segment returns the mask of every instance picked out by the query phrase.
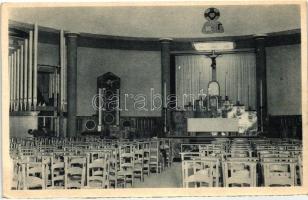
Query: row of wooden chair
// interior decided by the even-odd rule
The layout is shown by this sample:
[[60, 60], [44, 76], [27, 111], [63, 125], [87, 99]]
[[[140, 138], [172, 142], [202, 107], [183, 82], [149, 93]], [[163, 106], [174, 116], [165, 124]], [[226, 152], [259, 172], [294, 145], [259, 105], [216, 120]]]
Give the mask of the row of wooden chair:
[[233, 139], [235, 140], [222, 141], [219, 143], [215, 142], [206, 144], [192, 144], [190, 152], [187, 144], [182, 145], [182, 149], [187, 151], [181, 153], [182, 165], [182, 169], [183, 187], [199, 187], [204, 186], [215, 187], [222, 186], [226, 187], [243, 186], [249, 186], [253, 187], [260, 186], [293, 186], [302, 184], [302, 179], [301, 144], [293, 142], [287, 142], [279, 144], [275, 142], [276, 148], [268, 149], [265, 143], [273, 147], [273, 142], [269, 140], [262, 141], [256, 140], [254, 141], [246, 139]]
[[261, 176], [265, 177], [263, 180], [263, 186], [295, 186], [302, 185], [302, 155], [302, 145], [300, 141], [296, 140], [289, 140], [273, 139], [266, 141], [255, 141], [254, 146], [261, 164], [261, 168], [260, 172]]
[[109, 188], [126, 187], [129, 183], [133, 188], [135, 179], [144, 180], [144, 175], [148, 176], [153, 173], [159, 173], [166, 167], [171, 166], [172, 158], [172, 144], [170, 139], [155, 139], [139, 141], [95, 140], [97, 141], [66, 140], [65, 142], [53, 139], [52, 141], [40, 138], [22, 139], [11, 139], [11, 155], [13, 163], [13, 189], [38, 189], [61, 188], [67, 189], [82, 188]]

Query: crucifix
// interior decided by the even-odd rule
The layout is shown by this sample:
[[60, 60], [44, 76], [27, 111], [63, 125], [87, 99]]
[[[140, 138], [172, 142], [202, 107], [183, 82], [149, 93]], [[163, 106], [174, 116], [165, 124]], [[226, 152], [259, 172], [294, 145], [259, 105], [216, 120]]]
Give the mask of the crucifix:
[[216, 117], [219, 105], [220, 89], [219, 83], [217, 82], [216, 65], [216, 58], [221, 55], [217, 54], [216, 55], [214, 50], [213, 49], [212, 54], [206, 56], [210, 58], [212, 62], [211, 64], [212, 72], [212, 80], [209, 82], [208, 87], [208, 109], [212, 111], [212, 117]]
[[205, 55], [210, 58], [212, 62], [211, 64], [212, 72], [212, 81], [216, 81], [217, 80], [216, 65], [216, 58], [222, 55], [220, 54], [215, 54], [215, 52], [213, 49], [212, 54], [208, 55]]

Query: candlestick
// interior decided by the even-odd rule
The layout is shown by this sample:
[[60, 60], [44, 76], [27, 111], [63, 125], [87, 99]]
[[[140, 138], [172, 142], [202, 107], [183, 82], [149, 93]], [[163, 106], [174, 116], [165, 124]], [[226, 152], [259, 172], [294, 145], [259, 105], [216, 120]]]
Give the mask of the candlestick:
[[120, 90], [118, 89], [116, 89], [117, 97], [116, 96], [117, 100], [117, 104], [116, 111], [117, 112], [116, 119], [116, 125], [119, 126], [120, 122]]
[[261, 107], [260, 111], [261, 121], [260, 119], [261, 125], [261, 132], [263, 132], [263, 109], [262, 94], [262, 81], [261, 79], [260, 86], [260, 107]]
[[239, 90], [238, 94], [239, 98], [238, 96], [238, 101], [241, 102], [241, 74], [238, 76], [240, 76], [238, 82], [238, 92]]
[[199, 72], [199, 76], [198, 89], [198, 93], [200, 93], [200, 80], [201, 72]]
[[167, 92], [166, 94], [167, 90], [166, 82], [164, 82], [164, 94], [163, 92], [164, 98], [164, 106], [166, 109], [166, 100]]
[[225, 74], [225, 99], [227, 95], [227, 86], [226, 82], [227, 72]]
[[261, 79], [260, 86], [260, 104], [262, 110], [263, 105], [262, 92], [262, 81]]
[[181, 105], [184, 109], [184, 104], [183, 106], [184, 102], [183, 104], [184, 100], [183, 102], [184, 92], [184, 66], [183, 69], [181, 71], [181, 85], [182, 89], [181, 87], [182, 91], [180, 99], [181, 97]]
[[247, 102], [248, 100], [248, 110], [250, 106], [250, 101], [249, 92], [250, 94], [249, 87], [249, 83], [248, 85], [248, 94], [247, 98], [248, 96]]
[[167, 111], [168, 110], [164, 109], [164, 133], [168, 132], [167, 131]]
[[237, 102], [239, 102], [239, 86], [238, 75], [237, 78]]

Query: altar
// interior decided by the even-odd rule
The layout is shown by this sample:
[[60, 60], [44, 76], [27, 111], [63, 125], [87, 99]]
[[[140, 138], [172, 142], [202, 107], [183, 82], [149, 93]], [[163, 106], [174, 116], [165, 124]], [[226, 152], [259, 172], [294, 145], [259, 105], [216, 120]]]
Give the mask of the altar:
[[[173, 111], [173, 118], [172, 122], [173, 128], [170, 136], [183, 137], [244, 137], [257, 136], [257, 112], [253, 109], [254, 105], [250, 103], [252, 93], [249, 84], [242, 87], [247, 89], [247, 91], [242, 89], [237, 83], [236, 89], [236, 93], [227, 92], [226, 82], [227, 84], [227, 75], [224, 76], [223, 96], [221, 90], [221, 85], [217, 80], [216, 58], [220, 57], [221, 55], [213, 50], [211, 54], [205, 54], [206, 57], [210, 58], [211, 62], [210, 66], [211, 70], [211, 80], [208, 81], [206, 90], [202, 89], [201, 84], [201, 76], [199, 73], [199, 80], [197, 89], [198, 93], [195, 97], [192, 89], [188, 90], [188, 95], [181, 90], [178, 90], [180, 94], [188, 96], [188, 102], [182, 101], [184, 98], [180, 99], [181, 103], [177, 110]], [[245, 92], [245, 96], [239, 94]], [[227, 95], [230, 94], [231, 98]]]
[[227, 133], [238, 132], [239, 130], [239, 124], [238, 119], [234, 118], [188, 118], [187, 121], [187, 129], [188, 135], [193, 136], [200, 136], [209, 133], [212, 135], [216, 135], [217, 136], [219, 132], [220, 133], [226, 134]]

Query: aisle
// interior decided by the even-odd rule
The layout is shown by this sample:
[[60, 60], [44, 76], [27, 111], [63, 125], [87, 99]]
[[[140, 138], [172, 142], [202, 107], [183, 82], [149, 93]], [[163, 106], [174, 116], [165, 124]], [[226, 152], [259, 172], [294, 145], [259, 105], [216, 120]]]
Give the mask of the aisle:
[[177, 188], [182, 187], [181, 170], [181, 163], [179, 162], [174, 162], [171, 167], [165, 169], [162, 173], [158, 174], [153, 173], [149, 176], [145, 176], [145, 178], [144, 182], [136, 181], [134, 187], [135, 188]]

